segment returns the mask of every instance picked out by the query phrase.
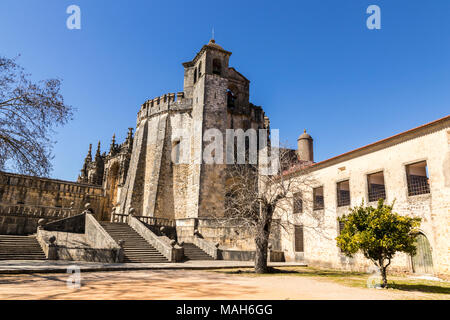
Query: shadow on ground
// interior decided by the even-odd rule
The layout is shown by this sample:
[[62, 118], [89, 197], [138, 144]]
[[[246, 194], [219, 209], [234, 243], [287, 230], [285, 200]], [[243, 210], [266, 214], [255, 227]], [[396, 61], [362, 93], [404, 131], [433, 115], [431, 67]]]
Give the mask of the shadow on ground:
[[395, 289], [403, 291], [417, 291], [427, 293], [446, 294], [450, 294], [450, 287], [437, 286], [421, 284], [401, 284], [393, 282], [394, 283], [389, 283], [389, 288]]

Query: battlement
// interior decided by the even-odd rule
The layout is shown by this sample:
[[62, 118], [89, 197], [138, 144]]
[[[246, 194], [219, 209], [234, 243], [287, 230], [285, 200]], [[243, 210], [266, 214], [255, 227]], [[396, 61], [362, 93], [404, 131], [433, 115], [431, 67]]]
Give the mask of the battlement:
[[138, 113], [137, 122], [145, 118], [162, 112], [166, 112], [170, 110], [178, 111], [190, 108], [190, 99], [186, 99], [183, 92], [179, 92], [177, 93], [168, 93], [153, 99], [147, 100], [143, 105], [142, 103], [141, 108]]

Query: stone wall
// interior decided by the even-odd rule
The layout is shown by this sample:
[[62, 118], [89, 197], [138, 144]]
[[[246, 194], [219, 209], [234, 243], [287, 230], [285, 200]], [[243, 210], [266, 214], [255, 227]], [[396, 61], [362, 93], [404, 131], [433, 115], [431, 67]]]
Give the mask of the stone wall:
[[[304, 202], [303, 213], [293, 214], [291, 209], [288, 220], [293, 224], [304, 226], [304, 252], [300, 255], [295, 252], [293, 225], [290, 232], [282, 232], [281, 242], [288, 260], [302, 258], [310, 265], [316, 264], [331, 267], [365, 270], [372, 264], [361, 256], [350, 259], [340, 253], [335, 240], [339, 233], [337, 218], [348, 212], [349, 208], [358, 205], [363, 201], [367, 204], [375, 206], [375, 202], [369, 203], [368, 197], [367, 174], [383, 171], [386, 190], [386, 200], [389, 204], [395, 201], [394, 210], [400, 214], [422, 218], [421, 230], [430, 242], [435, 273], [450, 274], [449, 232], [450, 222], [450, 181], [449, 177], [450, 163], [450, 119], [447, 120], [406, 133], [383, 142], [341, 157], [317, 164], [296, 176], [296, 192], [301, 190]], [[431, 193], [409, 197], [405, 165], [425, 160], [427, 162]], [[336, 182], [350, 180], [350, 192], [351, 206], [337, 207]], [[324, 186], [324, 209], [313, 211], [312, 206], [312, 187]], [[411, 257], [399, 253], [392, 263], [392, 269], [411, 271]], [[306, 179], [310, 182], [305, 184]]]
[[0, 234], [30, 234], [36, 232], [37, 221], [42, 218], [48, 222], [75, 215], [81, 213], [85, 204], [90, 203], [98, 219], [102, 219], [102, 215], [106, 202], [102, 188], [94, 186], [66, 181], [22, 175], [10, 173], [0, 172]]

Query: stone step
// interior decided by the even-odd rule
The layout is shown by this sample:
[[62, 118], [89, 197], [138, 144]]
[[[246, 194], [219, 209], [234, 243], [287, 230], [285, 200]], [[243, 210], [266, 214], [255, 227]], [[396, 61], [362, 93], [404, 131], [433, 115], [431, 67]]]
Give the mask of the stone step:
[[121, 239], [125, 241], [123, 248], [124, 252], [124, 262], [135, 263], [157, 263], [168, 262], [167, 258], [142, 237], [132, 228], [126, 224], [120, 223], [100, 222], [105, 231], [117, 242]]
[[38, 242], [34, 236], [14, 236], [0, 235], [0, 260], [45, 260], [46, 257], [43, 251]]
[[204, 251], [192, 243], [184, 243], [183, 245], [185, 257], [190, 260], [213, 260], [213, 258]]

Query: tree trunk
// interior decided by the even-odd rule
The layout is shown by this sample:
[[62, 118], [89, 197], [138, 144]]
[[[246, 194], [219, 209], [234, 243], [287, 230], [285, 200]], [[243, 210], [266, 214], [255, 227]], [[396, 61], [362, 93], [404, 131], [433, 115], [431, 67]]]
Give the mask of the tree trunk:
[[260, 218], [258, 222], [257, 229], [257, 233], [255, 239], [256, 248], [255, 255], [255, 273], [268, 273], [267, 259], [268, 255], [268, 244], [270, 232], [272, 218], [273, 212], [273, 206], [269, 204], [270, 205], [262, 205], [260, 211]]
[[382, 286], [382, 288], [387, 288], [387, 267], [382, 267], [380, 271], [381, 271], [382, 281], [383, 281]]
[[256, 247], [255, 258], [255, 273], [268, 273], [267, 259], [268, 239], [268, 234], [262, 233], [258, 233], [258, 234], [255, 240]]

